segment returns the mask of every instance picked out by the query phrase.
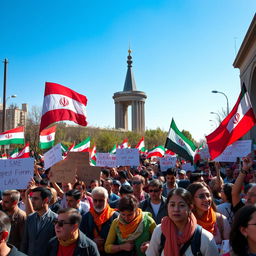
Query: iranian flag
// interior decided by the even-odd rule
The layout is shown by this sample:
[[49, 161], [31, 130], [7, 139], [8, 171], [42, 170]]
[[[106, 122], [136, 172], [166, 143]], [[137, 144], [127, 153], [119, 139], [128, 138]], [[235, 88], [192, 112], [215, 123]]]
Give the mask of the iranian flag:
[[120, 144], [120, 149], [123, 149], [128, 148], [128, 139], [124, 139], [121, 145]]
[[157, 146], [148, 151], [147, 158], [156, 157], [162, 157], [164, 156], [165, 150], [163, 146]]
[[24, 126], [20, 127], [18, 127], [14, 129], [9, 130], [2, 133], [0, 133], [0, 145], [18, 144], [24, 144]]
[[56, 130], [56, 126], [52, 126], [54, 127], [51, 127], [40, 132], [40, 143], [39, 145], [41, 149], [46, 149], [51, 148], [54, 144]]
[[117, 146], [115, 144], [113, 147], [109, 152], [109, 153], [114, 154], [116, 153], [116, 150]]
[[66, 153], [68, 151], [68, 147], [67, 147], [63, 144], [61, 142], [61, 146], [62, 154]]
[[243, 84], [241, 92], [237, 101], [231, 112], [228, 115], [221, 123], [218, 128], [206, 137], [210, 155], [212, 160], [218, 156], [224, 151], [226, 147], [232, 144], [247, 133], [251, 128], [255, 126], [256, 121], [249, 95], [244, 84]]
[[135, 148], [137, 148], [139, 150], [140, 154], [141, 154], [145, 153], [146, 149], [145, 146], [144, 137], [142, 137], [140, 141], [138, 143]]
[[90, 155], [90, 165], [92, 166], [96, 166], [96, 146], [95, 144], [91, 150]]
[[8, 158], [12, 159], [17, 157], [19, 153], [19, 151], [17, 147], [16, 149], [15, 149], [10, 153], [10, 157]]
[[40, 132], [51, 124], [55, 122], [67, 120], [72, 121], [80, 125], [85, 126], [87, 125], [86, 116], [86, 112], [87, 98], [83, 95], [76, 92], [64, 86], [54, 83], [46, 82], [42, 115], [40, 128]]
[[26, 143], [25, 147], [21, 150], [17, 156], [12, 159], [27, 158], [31, 157], [30, 156], [29, 152], [30, 154], [29, 143]]
[[192, 162], [193, 162], [194, 154], [195, 156], [196, 147], [193, 142], [186, 137], [182, 132], [180, 132], [175, 123], [173, 119], [172, 118], [171, 124], [167, 137], [165, 145], [165, 149], [166, 148], [174, 152], [180, 156], [181, 157]]
[[172, 151], [168, 149], [165, 149], [165, 155], [167, 155], [176, 156], [175, 152]]
[[89, 152], [90, 148], [90, 137], [88, 137], [88, 138], [77, 145], [73, 147], [74, 148], [69, 151], [73, 152]]

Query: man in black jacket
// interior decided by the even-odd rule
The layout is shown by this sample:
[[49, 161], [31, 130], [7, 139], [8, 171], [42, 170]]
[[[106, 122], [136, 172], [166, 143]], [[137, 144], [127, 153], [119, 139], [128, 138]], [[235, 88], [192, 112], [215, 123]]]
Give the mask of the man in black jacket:
[[81, 217], [80, 213], [76, 209], [72, 208], [66, 208], [59, 210], [58, 214], [58, 218], [55, 222], [55, 227], [56, 237], [52, 238], [49, 242], [47, 248], [47, 252], [44, 256], [55, 256], [60, 255], [67, 256], [71, 255], [76, 256], [98, 256], [100, 255], [97, 248], [96, 244], [78, 229], [81, 222]]
[[0, 255], [17, 256], [25, 256], [27, 255], [19, 251], [18, 250], [16, 247], [12, 245], [7, 243], [11, 228], [11, 224], [10, 219], [4, 212], [0, 211]]

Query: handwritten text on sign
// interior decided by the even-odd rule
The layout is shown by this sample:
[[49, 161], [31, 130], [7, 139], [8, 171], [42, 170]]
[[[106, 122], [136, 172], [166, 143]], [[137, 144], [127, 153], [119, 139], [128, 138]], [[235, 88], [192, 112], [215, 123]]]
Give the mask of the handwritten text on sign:
[[125, 149], [117, 149], [116, 151], [116, 155], [117, 165], [120, 166], [139, 166], [140, 162], [139, 161], [139, 150], [135, 148], [127, 148]]
[[47, 169], [51, 167], [55, 164], [63, 159], [62, 156], [61, 144], [60, 143], [56, 145], [55, 146], [45, 153], [44, 154], [44, 168]]
[[252, 149], [252, 141], [250, 140], [241, 140], [235, 142], [231, 145], [227, 147], [221, 155], [214, 159], [214, 161], [223, 162], [235, 162], [238, 156], [239, 157], [244, 157], [251, 153]]
[[115, 154], [107, 153], [97, 153], [96, 166], [107, 167], [115, 167], [117, 166], [116, 161], [116, 156]]
[[175, 157], [170, 156], [166, 156], [162, 158], [160, 158], [160, 167], [162, 172], [167, 171], [168, 168], [172, 168], [175, 167], [177, 158]]
[[34, 172], [34, 159], [32, 158], [25, 158], [23, 159], [11, 159], [0, 161], [0, 190], [5, 190], [22, 189], [26, 189], [29, 181], [30, 181], [33, 176]]

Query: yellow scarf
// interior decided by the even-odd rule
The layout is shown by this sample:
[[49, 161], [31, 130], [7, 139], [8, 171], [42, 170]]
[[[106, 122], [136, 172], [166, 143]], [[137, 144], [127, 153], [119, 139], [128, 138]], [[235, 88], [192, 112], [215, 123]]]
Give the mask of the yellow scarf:
[[129, 223], [125, 223], [124, 220], [121, 219], [121, 217], [119, 217], [119, 224], [118, 224], [121, 235], [124, 240], [126, 238], [135, 231], [142, 220], [143, 214], [142, 216], [142, 211], [139, 207], [137, 210], [135, 219]]
[[60, 245], [64, 246], [68, 246], [74, 243], [78, 240], [79, 232], [78, 228], [74, 233], [73, 233], [71, 238], [65, 241], [60, 239], [58, 239], [58, 240], [60, 244]]

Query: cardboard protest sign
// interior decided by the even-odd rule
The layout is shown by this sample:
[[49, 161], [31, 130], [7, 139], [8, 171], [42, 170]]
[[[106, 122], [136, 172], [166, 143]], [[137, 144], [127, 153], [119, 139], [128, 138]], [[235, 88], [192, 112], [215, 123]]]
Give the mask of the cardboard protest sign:
[[107, 167], [115, 167], [117, 166], [116, 161], [116, 156], [115, 154], [107, 153], [97, 153], [96, 166]]
[[116, 152], [116, 156], [117, 166], [139, 166], [140, 163], [139, 158], [139, 150], [135, 148], [127, 148], [123, 149], [117, 149]]
[[0, 190], [5, 190], [22, 189], [26, 189], [29, 181], [30, 181], [33, 176], [34, 172], [34, 159], [32, 158], [25, 158], [21, 159], [8, 159], [1, 161], [0, 162]]
[[186, 164], [182, 164], [182, 170], [189, 171], [190, 171], [194, 172], [195, 170], [194, 166], [190, 163], [184, 163]]
[[235, 162], [238, 156], [239, 157], [244, 157], [251, 153], [252, 149], [252, 141], [250, 140], [240, 140], [233, 143], [233, 144], [227, 147], [221, 155], [214, 159], [214, 161], [223, 162]]
[[69, 152], [66, 159], [63, 160], [57, 163], [53, 166], [51, 167], [51, 171], [50, 180], [56, 182], [73, 182], [75, 178], [76, 174], [78, 177], [78, 179], [83, 181], [87, 184], [89, 184], [92, 179], [96, 179], [99, 180], [100, 178], [100, 174], [101, 168], [99, 167], [90, 166], [89, 159], [89, 153], [87, 152]]
[[62, 157], [62, 152], [61, 145], [60, 143], [56, 145], [55, 146], [45, 153], [44, 154], [44, 168], [47, 169], [49, 168], [58, 162], [64, 159]]
[[161, 158], [160, 159], [160, 167], [162, 172], [168, 171], [167, 170], [168, 168], [172, 168], [175, 167], [177, 158], [172, 156], [166, 156]]

